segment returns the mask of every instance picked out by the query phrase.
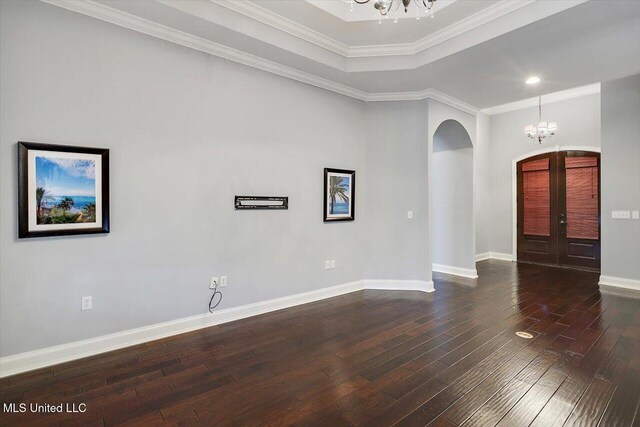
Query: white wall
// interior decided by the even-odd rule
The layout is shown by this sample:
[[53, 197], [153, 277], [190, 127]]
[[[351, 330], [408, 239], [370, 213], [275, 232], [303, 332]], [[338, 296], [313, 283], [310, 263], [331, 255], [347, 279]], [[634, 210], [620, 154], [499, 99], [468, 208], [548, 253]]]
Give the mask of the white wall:
[[538, 107], [534, 107], [490, 116], [490, 143], [489, 154], [485, 159], [488, 165], [483, 166], [490, 174], [490, 186], [487, 192], [489, 221], [486, 222], [490, 251], [505, 254], [513, 254], [512, 239], [513, 235], [512, 204], [513, 197], [512, 176], [514, 159], [545, 149], [553, 149], [556, 145], [562, 149], [569, 146], [600, 147], [600, 93], [542, 105], [543, 120], [557, 121], [559, 129], [557, 134], [550, 142], [540, 145], [530, 142], [522, 131], [527, 124], [536, 124], [538, 120]]
[[[207, 312], [209, 278], [214, 275], [229, 275], [221, 309], [362, 279], [364, 255], [359, 240], [366, 192], [358, 192], [355, 223], [326, 224], [322, 222], [322, 183], [324, 166], [358, 170], [358, 188], [366, 185], [364, 103], [172, 44], [39, 2], [1, 1], [0, 26], [0, 199], [0, 352], [2, 356]], [[17, 240], [16, 212], [17, 186], [16, 144], [18, 140], [104, 147], [111, 149], [111, 231], [110, 235]], [[290, 210], [275, 212], [234, 212], [233, 195], [289, 195]], [[94, 309], [80, 312], [80, 300], [83, 295], [93, 295]], [[324, 259], [336, 259], [337, 269], [324, 271]]]
[[602, 83], [602, 175], [602, 276], [640, 281], [640, 220], [611, 220], [611, 210], [640, 210], [640, 75]]

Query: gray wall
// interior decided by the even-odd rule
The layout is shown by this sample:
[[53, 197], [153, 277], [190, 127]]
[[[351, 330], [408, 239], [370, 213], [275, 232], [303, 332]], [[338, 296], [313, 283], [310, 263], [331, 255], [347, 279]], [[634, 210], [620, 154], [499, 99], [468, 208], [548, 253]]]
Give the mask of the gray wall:
[[490, 125], [491, 117], [485, 114], [479, 113], [476, 118], [477, 120], [476, 135], [476, 142], [474, 146], [474, 204], [476, 227], [476, 243], [475, 254], [483, 254], [491, 251], [490, 240], [491, 214], [491, 172], [492, 166], [490, 162], [490, 146], [491, 140]]
[[[370, 279], [396, 279], [431, 280], [431, 271], [428, 254], [427, 163], [427, 101], [422, 101], [408, 102], [383, 102], [366, 104], [366, 133], [367, 137], [365, 193], [367, 208], [360, 218], [365, 220], [362, 239], [366, 262], [365, 278]], [[407, 219], [408, 210], [413, 210], [413, 219]]]
[[[478, 228], [478, 251], [511, 252], [511, 159], [537, 148], [521, 137], [523, 124], [536, 121], [535, 108], [491, 117], [479, 116], [476, 133], [476, 118], [435, 101], [376, 103], [367, 104], [169, 43], [39, 2], [2, 0], [0, 4], [0, 266], [0, 357], [12, 354], [206, 312], [211, 275], [229, 275], [222, 309], [367, 278], [430, 280], [428, 203], [434, 132], [443, 120], [453, 118], [464, 125], [474, 144], [475, 199]], [[20, 140], [105, 147], [111, 148], [112, 233], [102, 236], [18, 240], [16, 229], [16, 142]], [[600, 146], [600, 97], [595, 95], [545, 106], [545, 115], [559, 122], [560, 132], [553, 144]], [[352, 223], [322, 224], [322, 168], [335, 167], [357, 170], [356, 221]], [[233, 212], [232, 203], [234, 194], [288, 194], [291, 208], [283, 212]], [[633, 133], [616, 133], [615, 129], [604, 132], [611, 141], [610, 162], [634, 161]], [[638, 278], [638, 272], [625, 270], [603, 255], [603, 274]], [[92, 294], [95, 308], [81, 313], [80, 297]], [[635, 221], [605, 245], [630, 237]], [[619, 249], [638, 260], [632, 239]], [[337, 269], [324, 271], [324, 259], [336, 259]], [[611, 127], [619, 126], [617, 113], [606, 113]], [[611, 83], [611, 100], [626, 90]], [[465, 246], [467, 262], [473, 262], [473, 243]], [[637, 173], [625, 193], [639, 190]], [[635, 209], [606, 198], [602, 201], [621, 209]], [[623, 126], [638, 125], [632, 110]], [[622, 223], [603, 224], [603, 228], [623, 227]], [[619, 177], [608, 175], [606, 179], [618, 185]], [[414, 219], [407, 219], [407, 210], [413, 210]], [[611, 103], [610, 112], [622, 108]]]
[[[472, 127], [474, 118], [437, 102], [430, 107], [428, 101], [367, 104], [124, 29], [40, 2], [0, 1], [0, 8], [0, 259], [0, 357], [207, 312], [210, 276], [228, 275], [229, 280], [220, 309], [228, 308], [363, 279], [430, 280], [427, 169], [430, 139], [428, 129], [451, 116]], [[16, 144], [18, 140], [103, 147], [111, 149], [111, 231], [110, 235], [17, 240], [17, 195]], [[322, 223], [322, 173], [324, 166], [357, 170], [356, 222], [349, 223]], [[290, 210], [281, 212], [235, 212], [232, 205], [234, 194], [270, 194], [290, 196]], [[81, 296], [93, 295], [94, 309], [80, 312]], [[336, 270], [323, 270], [326, 259], [336, 259]], [[413, 210], [414, 219], [407, 219], [407, 210]]]
[[432, 264], [475, 270], [475, 262], [472, 243], [474, 231], [473, 225], [474, 213], [473, 173], [474, 151], [469, 135], [461, 124], [452, 120], [441, 123], [433, 136], [433, 182], [432, 189], [433, 195], [431, 199], [433, 220], [432, 237], [433, 252], [432, 257]]
[[491, 116], [490, 123], [490, 144], [489, 155], [485, 158], [489, 166], [482, 166], [490, 172], [490, 186], [487, 193], [490, 203], [489, 220], [485, 223], [488, 227], [489, 245], [493, 252], [512, 254], [513, 250], [512, 237], [513, 224], [512, 217], [512, 180], [513, 160], [542, 150], [553, 149], [556, 145], [561, 148], [571, 146], [600, 147], [600, 95], [596, 94], [542, 105], [543, 120], [557, 121], [559, 129], [557, 134], [550, 142], [540, 145], [530, 142], [522, 131], [527, 124], [536, 124], [538, 120], [537, 107], [533, 107]]
[[602, 176], [602, 275], [628, 279], [640, 280], [640, 220], [611, 220], [611, 210], [640, 210], [640, 74], [630, 77], [602, 83]]
[[[364, 221], [360, 217], [368, 191], [357, 192], [356, 222], [324, 225], [322, 219], [323, 167], [356, 168], [359, 188], [366, 188], [364, 103], [172, 44], [39, 2], [2, 0], [0, 17], [0, 87], [1, 95], [0, 160], [0, 356], [207, 312], [209, 277], [223, 274], [229, 277], [221, 309], [362, 279], [364, 254], [359, 239]], [[16, 227], [16, 142], [20, 140], [111, 148], [111, 197], [112, 233], [101, 236], [17, 240]], [[290, 196], [290, 210], [277, 212], [234, 212], [232, 207], [234, 194], [269, 194]], [[94, 309], [80, 312], [80, 298], [85, 295], [93, 295]], [[336, 259], [337, 269], [324, 271], [324, 259]], [[394, 277], [401, 265], [387, 276]]]

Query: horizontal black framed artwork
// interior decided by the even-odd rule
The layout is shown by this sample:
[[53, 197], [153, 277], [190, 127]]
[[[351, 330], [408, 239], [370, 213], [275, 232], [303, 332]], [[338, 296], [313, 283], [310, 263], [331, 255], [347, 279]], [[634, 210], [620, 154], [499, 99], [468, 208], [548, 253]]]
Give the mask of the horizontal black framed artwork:
[[324, 168], [323, 218], [324, 222], [353, 221], [355, 218], [355, 171], [351, 170]]
[[18, 142], [18, 237], [22, 238], [109, 233], [109, 149], [23, 142]]

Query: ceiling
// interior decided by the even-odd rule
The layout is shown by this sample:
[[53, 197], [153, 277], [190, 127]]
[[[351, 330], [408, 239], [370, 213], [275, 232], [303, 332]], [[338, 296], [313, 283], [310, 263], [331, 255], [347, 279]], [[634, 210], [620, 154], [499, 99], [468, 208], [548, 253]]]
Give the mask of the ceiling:
[[[393, 18], [377, 22], [372, 3], [354, 6], [354, 12], [350, 12], [350, 2], [341, 0], [105, 0], [78, 2], [71, 0], [42, 0], [47, 2], [174, 42], [363, 100], [420, 99], [430, 93], [441, 92], [474, 108], [482, 109], [535, 96], [640, 73], [640, 0], [438, 0], [434, 5], [435, 17], [417, 20], [414, 15], [393, 22]], [[540, 75], [544, 81], [535, 87], [527, 87], [523, 82], [529, 75]]]
[[[491, 12], [491, 6], [496, 13], [495, 6], [501, 2], [497, 0], [460, 0], [454, 1], [436, 0], [434, 7], [434, 19], [423, 18], [417, 21], [415, 18], [419, 9], [412, 4], [406, 14], [400, 9], [398, 15], [398, 23], [393, 23], [393, 15], [380, 22], [380, 15], [373, 6], [375, 0], [363, 5], [354, 4], [353, 11], [350, 10], [350, 2], [339, 0], [309, 0], [305, 1], [275, 0], [257, 0], [250, 2], [243, 2], [223, 0], [218, 3], [238, 11], [242, 6], [254, 13], [261, 8], [263, 13], [277, 15], [345, 45], [346, 49], [368, 46], [414, 43], [480, 12]], [[522, 1], [515, 1], [519, 5], [524, 5]], [[342, 13], [336, 13], [336, 9], [342, 9]]]

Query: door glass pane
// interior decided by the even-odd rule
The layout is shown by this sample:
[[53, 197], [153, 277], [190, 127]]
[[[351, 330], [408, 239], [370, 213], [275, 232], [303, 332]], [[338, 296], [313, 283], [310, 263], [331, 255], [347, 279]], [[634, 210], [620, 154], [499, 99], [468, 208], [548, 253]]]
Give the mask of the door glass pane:
[[549, 180], [550, 176], [549, 165], [549, 158], [526, 162], [522, 164], [523, 188], [523, 207], [524, 209], [523, 233], [527, 235], [550, 236], [550, 195]]
[[599, 239], [598, 203], [599, 199], [598, 176], [598, 163], [596, 157], [567, 157], [565, 161], [566, 175], [566, 198], [567, 220], [567, 237], [581, 239]]

